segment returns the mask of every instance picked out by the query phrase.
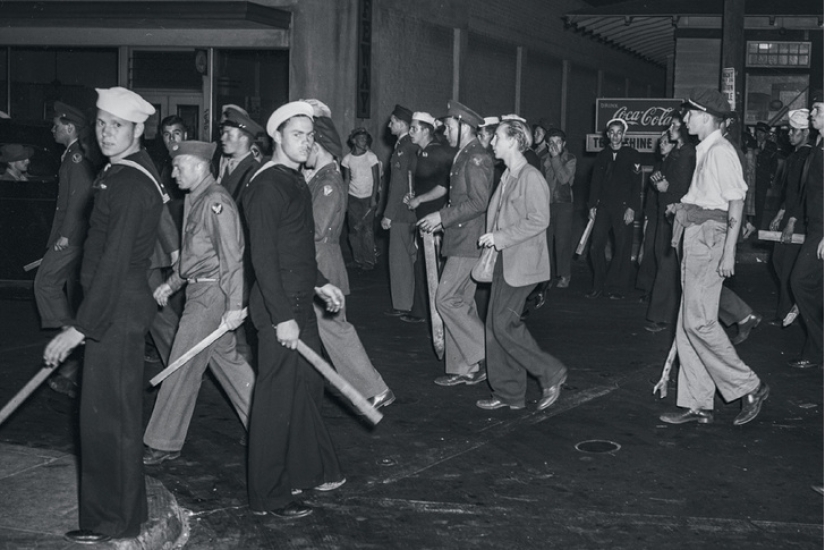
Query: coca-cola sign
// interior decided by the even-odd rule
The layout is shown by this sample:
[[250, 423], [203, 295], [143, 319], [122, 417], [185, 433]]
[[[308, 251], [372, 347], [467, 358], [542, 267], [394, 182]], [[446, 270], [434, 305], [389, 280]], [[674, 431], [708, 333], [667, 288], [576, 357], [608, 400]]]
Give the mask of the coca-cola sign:
[[680, 109], [682, 100], [670, 98], [598, 98], [596, 105], [596, 132], [604, 131], [604, 125], [612, 119], [617, 118], [624, 120], [628, 125], [627, 134], [653, 134], [662, 132], [671, 124], [672, 111]]

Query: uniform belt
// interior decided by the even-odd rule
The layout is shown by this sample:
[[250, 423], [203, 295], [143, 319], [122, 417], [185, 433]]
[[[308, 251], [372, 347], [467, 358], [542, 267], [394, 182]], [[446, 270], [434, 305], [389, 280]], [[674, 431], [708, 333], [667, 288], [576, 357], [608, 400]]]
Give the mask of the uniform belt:
[[218, 279], [214, 278], [187, 278], [187, 283], [197, 283], [214, 282], [218, 282]]

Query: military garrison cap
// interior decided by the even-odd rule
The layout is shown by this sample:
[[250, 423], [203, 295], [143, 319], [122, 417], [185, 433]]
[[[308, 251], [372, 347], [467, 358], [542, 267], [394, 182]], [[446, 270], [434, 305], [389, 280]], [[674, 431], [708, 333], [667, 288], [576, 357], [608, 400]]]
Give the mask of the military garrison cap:
[[213, 142], [212, 143], [190, 140], [192, 141], [184, 141], [174, 144], [170, 152], [170, 156], [173, 158], [183, 155], [191, 155], [208, 162], [212, 161], [217, 144]]
[[315, 141], [338, 159], [342, 159], [342, 146], [340, 138], [332, 120], [328, 117], [322, 116], [314, 118]]
[[405, 122], [409, 125], [412, 121], [413, 116], [413, 112], [409, 109], [398, 104], [397, 103], [392, 113], [396, 118]]

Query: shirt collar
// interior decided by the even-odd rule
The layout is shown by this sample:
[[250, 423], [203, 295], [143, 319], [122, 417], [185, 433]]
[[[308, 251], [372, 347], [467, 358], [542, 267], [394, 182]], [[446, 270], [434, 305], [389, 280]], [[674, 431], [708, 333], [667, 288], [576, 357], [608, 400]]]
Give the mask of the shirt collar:
[[703, 154], [713, 145], [721, 139], [725, 139], [720, 129], [717, 129], [709, 135], [696, 146], [697, 153], [701, 152]]

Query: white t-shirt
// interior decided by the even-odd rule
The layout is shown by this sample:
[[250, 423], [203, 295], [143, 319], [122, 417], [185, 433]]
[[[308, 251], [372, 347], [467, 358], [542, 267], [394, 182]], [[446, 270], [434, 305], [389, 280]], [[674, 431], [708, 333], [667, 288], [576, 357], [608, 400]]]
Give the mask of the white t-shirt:
[[342, 160], [341, 165], [349, 170], [350, 174], [349, 194], [357, 198], [366, 198], [373, 196], [373, 179], [372, 166], [379, 165], [379, 177], [381, 172], [381, 163], [375, 154], [371, 151], [366, 151], [364, 154], [356, 156], [349, 153]]

